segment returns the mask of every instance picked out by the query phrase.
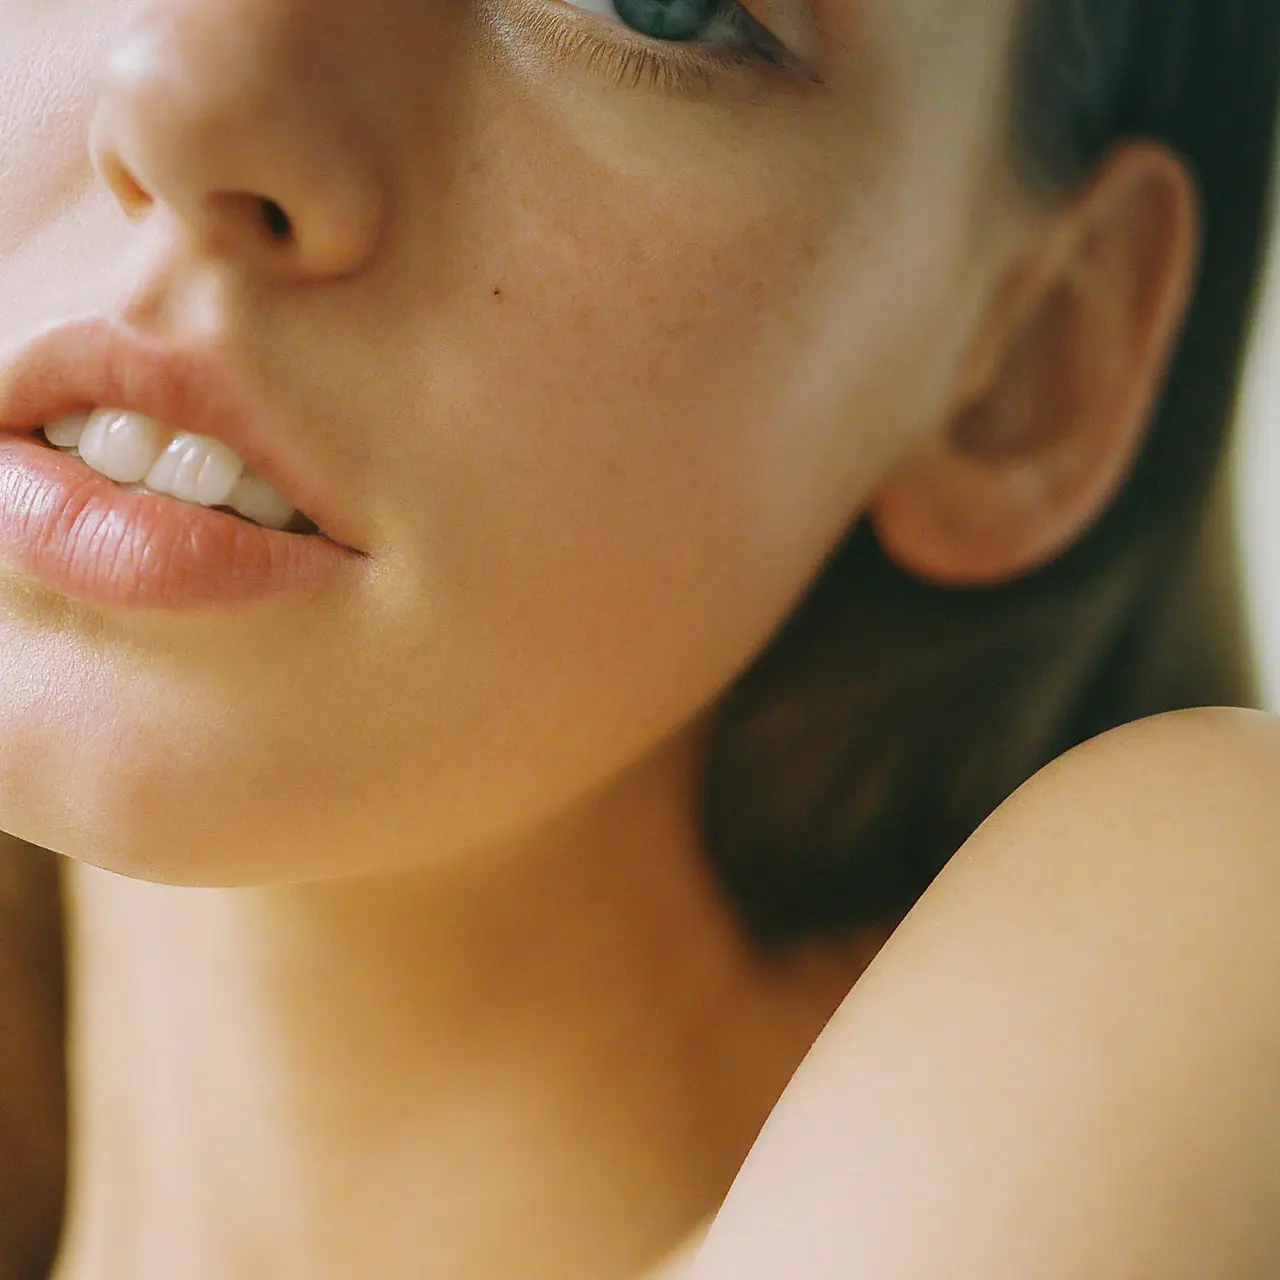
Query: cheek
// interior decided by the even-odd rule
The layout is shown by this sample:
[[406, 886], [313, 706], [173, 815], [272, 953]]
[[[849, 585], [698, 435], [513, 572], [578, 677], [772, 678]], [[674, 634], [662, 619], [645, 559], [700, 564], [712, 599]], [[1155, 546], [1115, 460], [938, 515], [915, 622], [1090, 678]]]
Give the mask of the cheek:
[[895, 271], [870, 251], [885, 204], [871, 187], [836, 181], [808, 159], [774, 163], [782, 148], [758, 149], [751, 163], [614, 167], [544, 140], [531, 166], [494, 158], [460, 203], [469, 216], [447, 238], [449, 258], [467, 263], [470, 279], [415, 311], [403, 334], [404, 349], [432, 353], [403, 413], [424, 428], [394, 466], [387, 456], [377, 506], [400, 516], [393, 533], [473, 626], [517, 631], [551, 654], [633, 655], [632, 685], [644, 670], [671, 681], [683, 670], [701, 695], [729, 676], [779, 619], [856, 510], [880, 460], [876, 441], [859, 450], [857, 436], [872, 421], [878, 440], [893, 432], [882, 412], [850, 416], [852, 403], [889, 400], [880, 375], [894, 326], [879, 301]]
[[85, 201], [93, 202], [113, 224], [117, 216], [109, 200], [96, 190], [99, 181], [87, 161], [87, 143], [98, 66], [110, 32], [125, 20], [127, 0], [95, 0], [91, 3], [45, 4], [35, 0], [0, 0], [0, 311], [0, 342], [31, 332], [33, 309], [51, 319], [71, 310], [88, 313], [118, 305], [121, 292], [136, 281], [136, 267], [110, 251], [83, 216]]
[[48, 219], [49, 205], [67, 192], [72, 175], [83, 177], [83, 161], [71, 145], [77, 118], [77, 95], [70, 88], [84, 82], [83, 70], [68, 51], [56, 48], [50, 32], [38, 22], [33, 11], [16, 17], [17, 31], [10, 28], [15, 18], [5, 15], [5, 38], [0, 43], [0, 171], [6, 178], [0, 189], [0, 248], [7, 259]]
[[[380, 373], [354, 418], [379, 424], [359, 438], [366, 457], [353, 463], [386, 540], [389, 570], [375, 611], [382, 621], [371, 686], [390, 672], [416, 717], [411, 738], [457, 747], [448, 776], [471, 760], [467, 791], [475, 791], [500, 741], [504, 795], [518, 791], [511, 761], [538, 762], [527, 792], [548, 795], [595, 770], [616, 767], [693, 715], [737, 674], [782, 620], [861, 507], [905, 430], [904, 354], [918, 349], [926, 316], [939, 311], [932, 249], [894, 231], [903, 183], [832, 147], [822, 164], [801, 146], [758, 145], [701, 165], [605, 164], [562, 138], [510, 123], [450, 190], [450, 212], [401, 264], [396, 307], [372, 287], [351, 335], [374, 334], [345, 359]], [[410, 203], [427, 211], [438, 207], [425, 191]]]
[[[677, 142], [624, 154], [604, 123], [584, 115], [583, 130], [493, 107], [477, 114], [491, 132], [447, 150], [484, 158], [443, 177], [432, 165], [409, 188], [392, 266], [329, 292], [263, 297], [250, 339], [285, 400], [307, 388], [320, 450], [382, 532], [381, 569], [366, 598], [308, 612], [270, 611], [125, 645], [99, 667], [68, 654], [46, 684], [67, 691], [54, 706], [11, 684], [2, 692], [31, 727], [25, 742], [0, 755], [0, 780], [28, 781], [30, 812], [61, 805], [18, 753], [63, 743], [64, 761], [99, 781], [75, 801], [82, 817], [50, 816], [84, 845], [112, 831], [116, 860], [131, 850], [159, 865], [184, 848], [192, 865], [225, 876], [227, 849], [250, 832], [243, 875], [346, 866], [353, 849], [461, 846], [515, 827], [620, 768], [711, 700], [768, 637], [859, 509], [904, 429], [904, 355], [924, 341], [922, 317], [939, 307], [927, 284], [944, 249], [900, 229], [905, 183], [831, 136], [816, 146], [812, 120], [749, 139], [716, 126], [702, 137], [638, 130]], [[0, 190], [0, 236], [23, 239], [42, 202], [93, 182], [80, 168], [14, 202]], [[67, 223], [66, 241], [87, 256], [102, 246]], [[55, 255], [33, 235], [31, 282]], [[26, 250], [5, 260], [5, 285], [23, 281]], [[68, 269], [62, 252], [57, 277], [72, 283], [102, 274]], [[27, 111], [21, 163], [32, 173]], [[212, 815], [194, 832], [190, 812]], [[39, 298], [35, 282], [13, 296]]]

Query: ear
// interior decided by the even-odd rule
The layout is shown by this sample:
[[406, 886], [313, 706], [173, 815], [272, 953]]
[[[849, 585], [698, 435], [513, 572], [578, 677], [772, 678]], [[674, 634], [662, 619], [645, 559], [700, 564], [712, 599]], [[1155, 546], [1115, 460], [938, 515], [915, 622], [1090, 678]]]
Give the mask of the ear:
[[886, 478], [868, 508], [880, 544], [901, 567], [925, 580], [947, 585], [995, 585], [1032, 571], [1066, 550], [1097, 519], [1123, 482], [1138, 452], [1188, 304], [1197, 255], [1198, 221], [1193, 179], [1173, 153], [1153, 143], [1137, 142], [1121, 147], [1071, 203], [1047, 216], [1008, 270], [968, 355], [944, 429], [923, 440]]

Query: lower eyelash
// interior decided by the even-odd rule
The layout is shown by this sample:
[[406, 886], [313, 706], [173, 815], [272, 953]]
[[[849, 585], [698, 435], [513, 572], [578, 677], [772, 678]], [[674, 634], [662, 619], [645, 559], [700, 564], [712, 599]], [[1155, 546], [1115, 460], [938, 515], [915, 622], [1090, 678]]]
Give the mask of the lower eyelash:
[[639, 35], [631, 37], [622, 30], [615, 36], [603, 36], [555, 12], [555, 6], [567, 7], [557, 0], [527, 8], [520, 6], [513, 19], [523, 32], [564, 60], [581, 63], [627, 88], [645, 88], [678, 93], [709, 90], [720, 75], [735, 68], [754, 67], [777, 68], [781, 63], [766, 50], [748, 42], [753, 36], [748, 23], [738, 21], [738, 11], [732, 0], [728, 0], [714, 20], [731, 22], [743, 34], [744, 44], [708, 44], [650, 41]]

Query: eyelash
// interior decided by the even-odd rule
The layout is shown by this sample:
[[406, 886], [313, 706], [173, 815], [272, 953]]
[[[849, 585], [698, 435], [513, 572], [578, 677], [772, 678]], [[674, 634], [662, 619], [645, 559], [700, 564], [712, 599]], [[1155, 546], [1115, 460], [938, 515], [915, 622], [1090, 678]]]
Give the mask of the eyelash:
[[730, 44], [666, 41], [655, 39], [580, 12], [563, 0], [537, 0], [530, 7], [519, 6], [514, 17], [522, 31], [558, 58], [587, 66], [588, 70], [606, 75], [621, 87], [654, 89], [677, 94], [701, 92], [713, 88], [723, 75], [738, 68], [795, 73], [798, 61], [735, 0], [722, 0], [712, 22], [729, 25], [743, 42]]

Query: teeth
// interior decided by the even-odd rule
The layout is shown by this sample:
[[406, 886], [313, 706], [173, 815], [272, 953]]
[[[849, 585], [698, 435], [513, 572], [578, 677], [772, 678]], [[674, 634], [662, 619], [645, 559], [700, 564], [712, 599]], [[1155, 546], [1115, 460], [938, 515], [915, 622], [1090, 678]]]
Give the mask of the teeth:
[[91, 414], [86, 410], [62, 418], [44, 427], [44, 433], [49, 442], [59, 448], [78, 448]]
[[163, 428], [153, 420], [140, 414], [103, 409], [90, 414], [78, 446], [82, 459], [95, 470], [111, 479], [124, 484], [138, 483], [145, 478], [162, 449], [165, 433]]
[[232, 451], [220, 442], [208, 437], [179, 432], [170, 441], [142, 477], [148, 487], [191, 503], [210, 507], [226, 504], [236, 487], [244, 470], [244, 464]]
[[261, 478], [246, 470], [237, 483], [226, 504], [245, 517], [258, 524], [280, 530], [284, 529], [297, 514], [292, 506]]
[[206, 436], [172, 431], [142, 414], [110, 409], [74, 413], [47, 425], [43, 431], [49, 443], [82, 459], [91, 468], [134, 491], [155, 493], [206, 507], [227, 507], [256, 524], [279, 530], [291, 527], [304, 531], [315, 531], [315, 526], [304, 518], [263, 479], [247, 469], [241, 459], [220, 441]]

